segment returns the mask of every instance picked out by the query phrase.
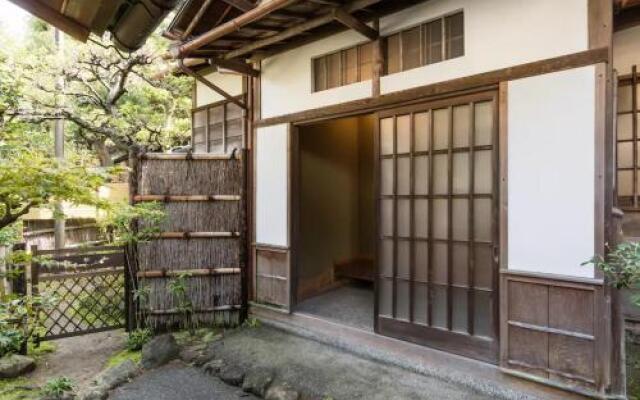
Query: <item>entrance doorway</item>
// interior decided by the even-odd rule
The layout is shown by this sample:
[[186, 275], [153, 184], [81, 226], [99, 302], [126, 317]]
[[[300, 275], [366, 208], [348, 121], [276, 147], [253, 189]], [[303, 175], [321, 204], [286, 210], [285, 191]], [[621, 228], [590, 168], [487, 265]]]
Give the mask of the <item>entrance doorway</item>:
[[297, 301], [296, 311], [309, 314], [365, 330], [373, 330], [374, 321], [375, 233], [374, 160], [374, 140], [375, 120], [373, 115], [341, 119], [299, 127], [297, 139], [297, 217], [296, 286], [294, 290]]

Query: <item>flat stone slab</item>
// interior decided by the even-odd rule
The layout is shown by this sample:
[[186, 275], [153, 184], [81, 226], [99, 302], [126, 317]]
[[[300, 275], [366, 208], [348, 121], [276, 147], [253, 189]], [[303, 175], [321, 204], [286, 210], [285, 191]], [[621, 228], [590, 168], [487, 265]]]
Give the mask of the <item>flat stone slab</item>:
[[422, 375], [397, 367], [365, 359], [344, 351], [318, 342], [300, 337], [266, 326], [257, 328], [240, 330], [227, 335], [223, 340], [212, 345], [216, 358], [223, 359], [226, 365], [239, 365], [245, 368], [267, 368], [273, 371], [277, 380], [288, 383], [299, 392], [311, 398], [331, 398], [337, 400], [398, 400], [402, 399], [421, 400], [488, 400], [494, 398], [476, 392], [466, 387], [447, 382], [437, 378]]
[[194, 367], [185, 364], [179, 361], [175, 361], [161, 367], [146, 372], [131, 382], [115, 389], [109, 397], [109, 400], [229, 400], [253, 400], [258, 398], [248, 394], [238, 387], [232, 387]]

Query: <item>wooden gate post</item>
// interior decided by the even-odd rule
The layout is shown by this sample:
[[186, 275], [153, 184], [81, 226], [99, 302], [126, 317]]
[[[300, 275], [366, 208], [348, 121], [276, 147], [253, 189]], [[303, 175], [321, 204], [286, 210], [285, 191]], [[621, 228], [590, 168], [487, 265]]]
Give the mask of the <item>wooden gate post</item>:
[[[125, 285], [126, 331], [130, 332], [145, 323], [143, 317], [138, 322], [138, 316], [139, 304], [134, 298], [134, 291], [138, 288], [137, 275], [138, 270], [137, 259], [137, 245], [134, 243], [128, 243], [124, 249], [125, 261], [124, 272]], [[138, 193], [138, 182], [140, 174], [140, 170], [139, 166], [142, 149], [136, 145], [132, 145], [129, 149], [129, 166], [130, 170], [129, 177], [129, 205], [135, 205], [135, 197]], [[132, 221], [131, 226], [131, 231], [138, 231], [138, 221]]]

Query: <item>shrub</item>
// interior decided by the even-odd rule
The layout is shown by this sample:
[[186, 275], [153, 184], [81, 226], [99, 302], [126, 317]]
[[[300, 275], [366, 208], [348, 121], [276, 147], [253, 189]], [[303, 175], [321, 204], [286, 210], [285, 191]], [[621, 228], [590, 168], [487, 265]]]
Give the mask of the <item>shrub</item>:
[[73, 382], [67, 377], [57, 377], [59, 378], [54, 378], [47, 381], [42, 390], [43, 394], [48, 397], [54, 399], [62, 398], [66, 394], [64, 393], [73, 392], [74, 388]]
[[150, 329], [137, 329], [130, 332], [127, 341], [126, 346], [128, 350], [133, 351], [138, 351], [142, 349], [143, 345], [147, 343], [152, 337], [152, 333]]
[[629, 242], [625, 242], [618, 245], [607, 254], [606, 259], [600, 256], [596, 256], [582, 265], [592, 264], [597, 268], [603, 271], [608, 283], [612, 286], [619, 289], [634, 287], [640, 283], [640, 243]]
[[0, 327], [0, 357], [10, 354], [14, 354], [19, 352], [24, 341], [24, 336], [22, 332], [18, 330], [6, 327]]

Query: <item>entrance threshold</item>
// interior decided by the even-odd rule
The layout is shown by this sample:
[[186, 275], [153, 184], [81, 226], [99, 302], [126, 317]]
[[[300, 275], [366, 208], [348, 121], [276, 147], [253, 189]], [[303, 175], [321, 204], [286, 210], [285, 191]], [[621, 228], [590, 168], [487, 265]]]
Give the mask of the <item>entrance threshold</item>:
[[464, 386], [499, 399], [537, 399], [560, 400], [584, 399], [584, 397], [551, 387], [504, 374], [498, 366], [380, 335], [368, 330], [360, 329], [299, 312], [290, 314], [257, 304], [251, 304], [250, 314], [264, 323], [287, 332], [312, 339], [350, 352], [358, 356], [407, 369], [417, 373], [441, 379], [445, 381]]

